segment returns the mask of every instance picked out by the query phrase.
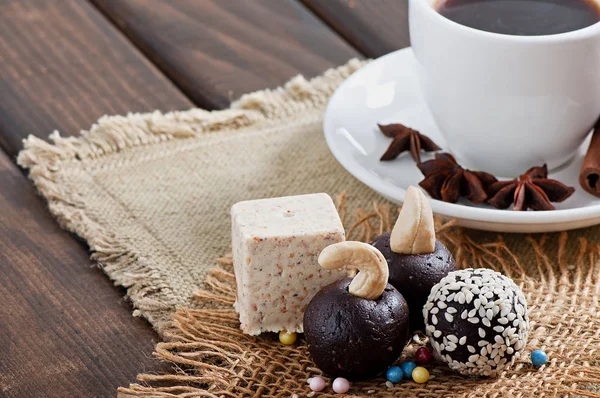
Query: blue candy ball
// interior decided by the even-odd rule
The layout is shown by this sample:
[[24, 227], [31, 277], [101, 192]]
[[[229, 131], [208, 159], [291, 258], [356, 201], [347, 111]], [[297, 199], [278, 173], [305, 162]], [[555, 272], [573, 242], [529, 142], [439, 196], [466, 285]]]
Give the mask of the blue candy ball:
[[392, 366], [387, 370], [386, 375], [387, 380], [393, 383], [398, 383], [403, 379], [404, 373], [402, 369], [400, 367], [396, 366]]
[[404, 375], [404, 378], [409, 380], [412, 378], [412, 374], [413, 370], [418, 366], [413, 362], [409, 361], [405, 362], [403, 362], [400, 366]]
[[547, 356], [545, 352], [541, 350], [536, 350], [531, 353], [531, 360], [534, 366], [539, 367], [547, 363]]

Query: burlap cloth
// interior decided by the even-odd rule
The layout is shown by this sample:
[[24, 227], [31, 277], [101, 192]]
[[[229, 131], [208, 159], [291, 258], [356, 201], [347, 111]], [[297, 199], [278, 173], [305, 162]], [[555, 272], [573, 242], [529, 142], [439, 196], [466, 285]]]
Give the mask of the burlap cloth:
[[[252, 338], [239, 333], [237, 318], [230, 305], [235, 297], [229, 257], [230, 233], [229, 207], [235, 202], [247, 199], [326, 191], [336, 198], [350, 238], [367, 241], [374, 235], [388, 229], [398, 210], [342, 170], [327, 149], [321, 126], [323, 110], [331, 93], [347, 76], [362, 65], [357, 60], [308, 82], [299, 76], [278, 90], [248, 94], [226, 111], [212, 112], [195, 109], [185, 112], [138, 114], [103, 118], [79, 137], [62, 138], [57, 132], [51, 135], [52, 144], [30, 136], [17, 161], [30, 171], [30, 176], [61, 225], [86, 240], [96, 261], [116, 284], [125, 286], [138, 316], [146, 317], [165, 340], [156, 346], [156, 357], [174, 363], [171, 375], [139, 374], [139, 383], [120, 389], [121, 396], [174, 397], [304, 396], [309, 392], [305, 379], [318, 373], [307, 354], [303, 340], [291, 348], [278, 344], [273, 334]], [[525, 357], [514, 368], [495, 380], [467, 379], [448, 372], [440, 365], [431, 366], [433, 378], [425, 385], [405, 381], [388, 390], [382, 378], [353, 384], [350, 393], [357, 396], [427, 396], [563, 396], [571, 394], [599, 397], [592, 384], [600, 383], [600, 268], [598, 264], [600, 228], [543, 236], [499, 235], [463, 230], [450, 224], [439, 225], [439, 236], [452, 248], [460, 266], [493, 267], [513, 277], [523, 288], [529, 301], [532, 330], [527, 350], [546, 349], [550, 364], [536, 371]], [[422, 340], [405, 350], [409, 354]]]

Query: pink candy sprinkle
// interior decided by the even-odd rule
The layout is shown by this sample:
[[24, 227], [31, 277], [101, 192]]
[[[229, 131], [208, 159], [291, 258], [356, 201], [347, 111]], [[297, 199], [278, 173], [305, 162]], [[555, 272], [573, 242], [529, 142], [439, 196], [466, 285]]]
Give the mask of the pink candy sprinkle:
[[340, 378], [336, 378], [333, 382], [332, 387], [335, 393], [341, 394], [345, 393], [349, 390], [350, 386], [349, 382], [347, 379], [339, 377]]
[[326, 384], [325, 380], [321, 377], [317, 376], [312, 378], [309, 385], [311, 390], [317, 392], [321, 391], [325, 388]]

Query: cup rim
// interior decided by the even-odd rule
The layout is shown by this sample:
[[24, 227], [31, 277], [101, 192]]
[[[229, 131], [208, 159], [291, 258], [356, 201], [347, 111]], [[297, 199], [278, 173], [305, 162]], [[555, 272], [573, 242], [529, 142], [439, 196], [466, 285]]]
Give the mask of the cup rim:
[[[447, 25], [449, 27], [460, 30], [464, 33], [491, 39], [502, 40], [509, 42], [524, 43], [551, 43], [586, 39], [595, 36], [600, 35], [600, 21], [594, 24], [581, 29], [562, 33], [547, 35], [534, 35], [528, 36], [512, 35], [485, 31], [460, 24], [450, 19], [445, 17], [435, 10], [434, 5], [442, 0], [412, 0], [423, 8], [425, 12], [440, 23]], [[600, 0], [594, 0], [599, 5], [600, 7]]]

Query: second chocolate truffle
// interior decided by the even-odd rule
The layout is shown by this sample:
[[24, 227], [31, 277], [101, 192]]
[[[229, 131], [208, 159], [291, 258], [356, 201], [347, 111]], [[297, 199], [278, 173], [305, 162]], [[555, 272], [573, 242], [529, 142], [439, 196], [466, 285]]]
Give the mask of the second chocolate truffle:
[[425, 254], [400, 254], [392, 251], [390, 245], [390, 233], [385, 233], [374, 240], [373, 245], [381, 252], [388, 262], [389, 272], [389, 283], [395, 287], [404, 297], [409, 305], [411, 330], [424, 330], [424, 320], [422, 311], [432, 287], [436, 284], [450, 272], [456, 270], [456, 263], [450, 251], [437, 239], [434, 252]]
[[409, 338], [408, 315], [408, 306], [404, 298], [395, 288], [388, 284], [381, 296], [375, 300], [366, 299], [352, 295], [348, 290], [352, 279], [347, 278], [326, 286], [312, 299], [304, 315], [304, 331], [311, 355], [316, 365], [330, 376], [354, 379], [364, 379], [375, 375], [389, 366], [399, 357]]

